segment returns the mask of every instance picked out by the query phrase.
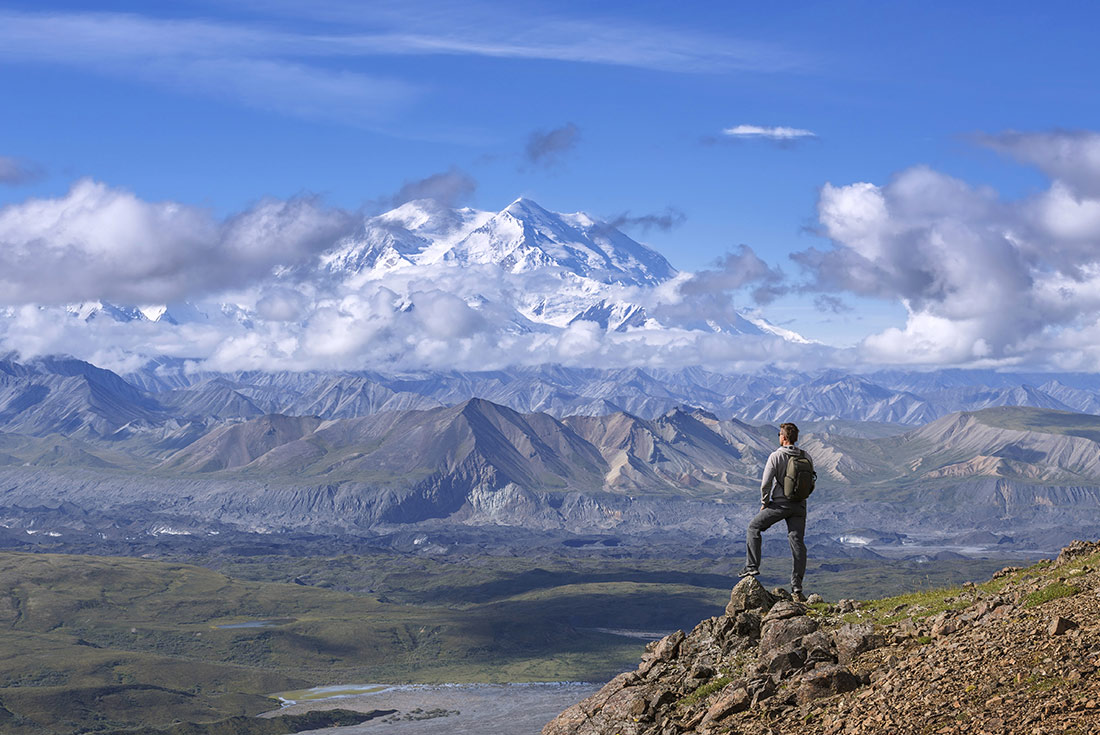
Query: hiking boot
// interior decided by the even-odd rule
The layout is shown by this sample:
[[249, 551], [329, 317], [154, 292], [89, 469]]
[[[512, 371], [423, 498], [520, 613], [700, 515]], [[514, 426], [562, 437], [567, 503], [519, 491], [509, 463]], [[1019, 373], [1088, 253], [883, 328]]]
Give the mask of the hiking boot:
[[751, 568], [746, 566], [739, 572], [738, 577], [742, 578], [751, 576], [752, 577], [757, 577], [759, 574], [759, 570]]
[[806, 598], [800, 590], [792, 592], [792, 601], [800, 603], [804, 603], [807, 601]]

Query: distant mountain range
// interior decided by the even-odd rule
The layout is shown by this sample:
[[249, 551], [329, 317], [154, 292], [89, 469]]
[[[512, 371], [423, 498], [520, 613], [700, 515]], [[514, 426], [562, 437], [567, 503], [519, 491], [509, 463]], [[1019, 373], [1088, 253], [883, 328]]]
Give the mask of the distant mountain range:
[[214, 373], [183, 360], [161, 358], [122, 376], [73, 358], [51, 357], [19, 362], [12, 356], [0, 360], [0, 431], [34, 435], [56, 432], [79, 437], [143, 434], [208, 427], [223, 421], [240, 421], [274, 413], [328, 419], [356, 418], [382, 412], [452, 406], [477, 397], [526, 413], [541, 412], [560, 418], [575, 415], [595, 416], [623, 412], [651, 420], [681, 406], [700, 408], [718, 417], [758, 424], [788, 421], [819, 423], [836, 433], [844, 422], [870, 422], [886, 425], [885, 429], [848, 427], [848, 433], [882, 432], [891, 426], [920, 426], [952, 413], [1001, 406], [1020, 406], [1081, 413], [1100, 413], [1100, 376], [1089, 374], [1037, 374], [958, 370], [930, 372], [884, 371], [859, 376], [824, 370], [818, 373], [771, 370], [746, 375], [724, 375], [700, 369], [665, 370], [569, 368], [551, 365], [495, 371], [388, 374], [371, 371], [291, 371]]
[[[861, 377], [771, 372], [748, 376], [723, 376], [699, 370], [661, 372], [577, 370], [551, 367], [490, 373], [400, 376], [359, 373], [190, 373], [182, 363], [163, 360], [125, 377], [70, 358], [46, 358], [24, 362], [0, 360], [0, 505], [18, 527], [23, 509], [70, 504], [86, 513], [196, 533], [224, 526], [254, 531], [298, 528], [367, 534], [405, 524], [444, 523], [578, 533], [638, 534], [663, 529], [701, 536], [739, 536], [755, 505], [760, 468], [775, 444], [775, 422], [797, 420], [819, 471], [821, 490], [814, 498], [816, 530], [842, 537], [851, 529], [929, 537], [984, 532], [1015, 537], [1023, 544], [1069, 535], [1100, 522], [1100, 416], [1070, 411], [1066, 399], [1086, 406], [1098, 396], [1094, 376], [1037, 376], [952, 372], [938, 374], [890, 372]], [[1027, 400], [1031, 406], [996, 405]]]

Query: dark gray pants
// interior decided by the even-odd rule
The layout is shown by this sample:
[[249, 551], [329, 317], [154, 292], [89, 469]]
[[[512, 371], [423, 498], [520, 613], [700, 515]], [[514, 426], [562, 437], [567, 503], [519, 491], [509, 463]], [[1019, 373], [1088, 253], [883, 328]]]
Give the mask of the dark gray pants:
[[791, 505], [769, 502], [754, 518], [749, 524], [747, 532], [747, 554], [746, 567], [752, 570], [759, 570], [761, 558], [761, 533], [782, 520], [786, 520], [789, 542], [793, 559], [791, 582], [792, 592], [801, 592], [807, 560], [807, 553], [804, 541], [806, 522], [806, 504], [800, 503]]

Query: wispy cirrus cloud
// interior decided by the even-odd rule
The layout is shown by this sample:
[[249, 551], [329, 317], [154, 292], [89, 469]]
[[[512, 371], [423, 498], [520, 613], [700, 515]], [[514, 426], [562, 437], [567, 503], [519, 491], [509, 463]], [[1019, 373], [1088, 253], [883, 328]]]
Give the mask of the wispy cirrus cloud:
[[34, 13], [0, 12], [0, 62], [49, 64], [75, 67], [82, 71], [129, 79], [186, 93], [229, 100], [242, 105], [309, 119], [334, 119], [353, 124], [364, 124], [384, 120], [418, 98], [423, 90], [416, 84], [374, 73], [319, 64], [316, 58], [333, 55], [324, 50], [324, 39], [263, 28], [195, 20], [167, 19], [117, 13]]
[[549, 166], [558, 162], [564, 154], [576, 147], [580, 138], [580, 130], [574, 123], [568, 123], [563, 126], [546, 131], [541, 130], [533, 132], [529, 137], [525, 150], [525, 157], [528, 163], [534, 165]]
[[667, 232], [672, 230], [686, 222], [687, 218], [685, 213], [674, 207], [668, 206], [663, 212], [638, 215], [634, 215], [629, 211], [623, 212], [607, 220], [608, 226], [620, 229], [638, 229], [644, 231], [657, 230]]
[[753, 139], [761, 139], [788, 142], [807, 139], [816, 138], [816, 133], [806, 129], [782, 126], [763, 126], [747, 124], [740, 124], [723, 130], [722, 134], [730, 138]]
[[32, 163], [16, 158], [0, 156], [0, 184], [5, 184], [15, 186], [31, 182], [41, 177], [42, 173], [41, 168]]
[[[388, 119], [430, 92], [424, 85], [406, 78], [390, 64], [381, 72], [377, 60], [381, 57], [422, 56], [465, 56], [611, 65], [687, 73], [722, 71], [778, 71], [800, 66], [800, 60], [784, 49], [755, 41], [738, 41], [691, 32], [644, 26], [627, 21], [543, 16], [536, 21], [507, 6], [482, 6], [481, 13], [428, 2], [428, 12], [395, 11], [393, 6], [357, 3], [319, 10], [314, 17], [306, 10], [293, 14], [304, 21], [289, 24], [286, 17], [254, 3], [255, 19], [227, 21], [109, 12], [0, 12], [0, 61], [71, 66], [80, 70], [141, 81], [182, 92], [232, 100], [240, 104], [304, 118], [322, 118], [354, 124], [368, 124]], [[337, 27], [332, 18], [343, 17]]]

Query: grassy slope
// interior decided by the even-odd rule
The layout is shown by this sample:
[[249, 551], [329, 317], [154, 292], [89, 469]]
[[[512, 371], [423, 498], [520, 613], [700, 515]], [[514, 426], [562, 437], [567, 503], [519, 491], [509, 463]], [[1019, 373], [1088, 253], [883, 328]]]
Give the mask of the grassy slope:
[[1053, 410], [1022, 407], [999, 407], [982, 410], [973, 414], [981, 423], [995, 427], [1016, 430], [1081, 437], [1100, 442], [1100, 416]]

